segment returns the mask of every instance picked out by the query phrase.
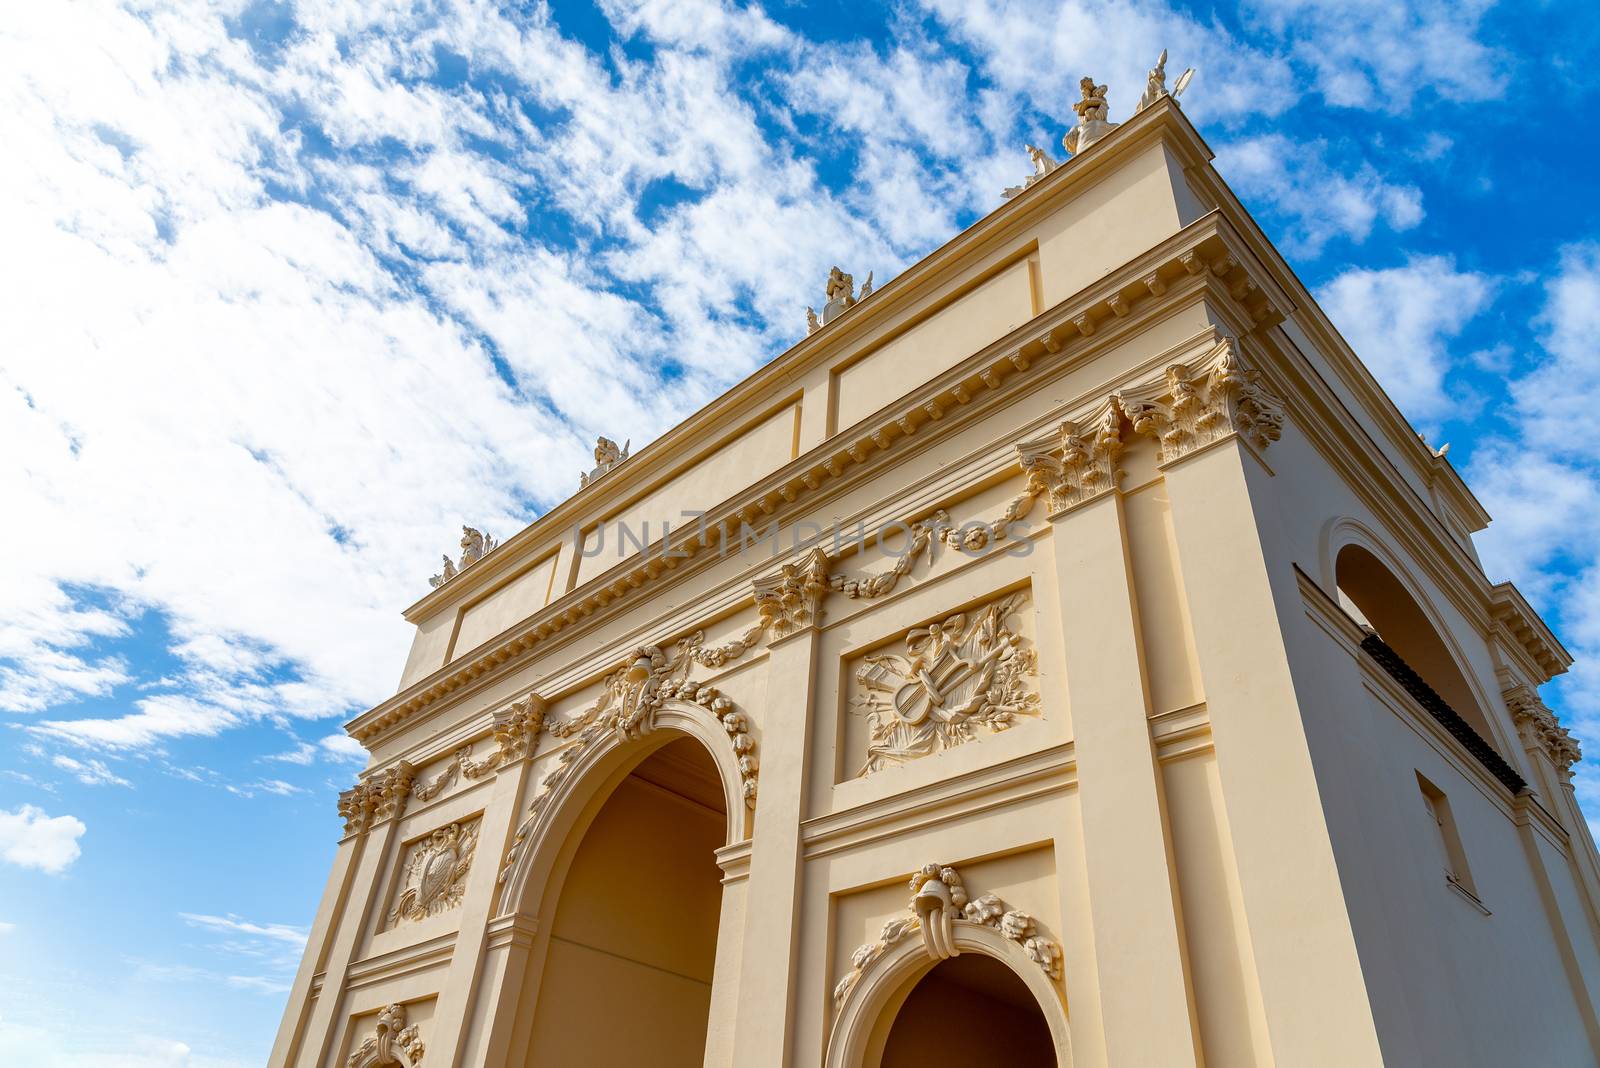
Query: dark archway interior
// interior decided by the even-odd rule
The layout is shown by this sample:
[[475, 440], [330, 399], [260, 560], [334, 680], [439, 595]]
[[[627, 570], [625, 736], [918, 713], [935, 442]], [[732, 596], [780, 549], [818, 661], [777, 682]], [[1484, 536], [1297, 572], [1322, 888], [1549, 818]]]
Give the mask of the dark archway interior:
[[1348, 545], [1339, 552], [1336, 562], [1336, 580], [1341, 606], [1359, 622], [1372, 628], [1384, 642], [1489, 744], [1495, 745], [1495, 736], [1459, 667], [1422, 608], [1414, 601], [1406, 589], [1375, 555], [1360, 546]]
[[653, 753], [617, 786], [586, 831], [562, 886], [541, 981], [527, 1065], [580, 1065], [602, 1068], [642, 1065], [689, 1068], [703, 1063], [721, 898], [721, 874], [713, 852], [725, 842], [726, 818], [723, 790], [710, 756], [697, 740], [681, 737]]
[[932, 1065], [1003, 1065], [1007, 1068], [1052, 1068], [1057, 1064], [1048, 1023], [1033, 995], [1019, 976], [999, 960], [973, 952], [944, 960], [923, 976], [900, 1008], [887, 1039], [881, 1065], [885, 1068], [927, 1068]]

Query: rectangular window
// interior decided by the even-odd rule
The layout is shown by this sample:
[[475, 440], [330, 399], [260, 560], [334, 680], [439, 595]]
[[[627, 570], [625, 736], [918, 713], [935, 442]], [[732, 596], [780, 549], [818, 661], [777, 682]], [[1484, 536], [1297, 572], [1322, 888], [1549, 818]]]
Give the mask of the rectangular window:
[[1462, 842], [1446, 795], [1418, 771], [1416, 775], [1423, 812], [1428, 824], [1427, 834], [1436, 847], [1438, 860], [1442, 867], [1447, 883], [1465, 896], [1484, 912], [1488, 911], [1482, 904], [1471, 876]]

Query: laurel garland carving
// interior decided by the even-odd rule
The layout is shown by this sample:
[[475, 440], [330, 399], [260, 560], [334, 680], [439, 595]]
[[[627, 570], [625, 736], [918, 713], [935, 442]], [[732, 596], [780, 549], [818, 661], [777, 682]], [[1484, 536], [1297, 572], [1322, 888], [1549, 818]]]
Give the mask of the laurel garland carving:
[[431, 800], [455, 782], [458, 776], [473, 780], [530, 755], [544, 723], [546, 704], [539, 695], [530, 692], [506, 705], [492, 714], [491, 738], [495, 747], [482, 759], [472, 759], [472, 742], [459, 747], [441, 772], [431, 780], [417, 783], [412, 790], [413, 797], [424, 802]]
[[402, 888], [387, 918], [390, 929], [405, 921], [416, 922], [454, 907], [461, 902], [478, 841], [479, 827], [476, 820], [469, 822], [457, 822], [438, 829], [409, 848], [402, 865]]
[[394, 1065], [404, 1068], [421, 1068], [425, 1049], [416, 1024], [407, 1025], [405, 1006], [393, 1002], [379, 1012], [374, 1034], [368, 1036], [347, 1060], [347, 1068], [383, 1068]]
[[1572, 767], [1582, 758], [1581, 746], [1568, 729], [1562, 726], [1553, 712], [1544, 704], [1535, 691], [1519, 682], [1504, 692], [1504, 699], [1526, 747], [1541, 749], [1551, 760], [1564, 783], [1570, 781]]
[[851, 956], [851, 970], [833, 987], [834, 1008], [840, 1007], [868, 968], [889, 949], [914, 933], [920, 934], [926, 954], [937, 962], [960, 954], [955, 941], [956, 925], [964, 923], [993, 928], [1018, 945], [1053, 980], [1060, 980], [1062, 956], [1060, 945], [1040, 934], [1031, 915], [1012, 908], [992, 892], [970, 900], [962, 878], [953, 867], [927, 863], [910, 878], [912, 896], [905, 915], [897, 915], [884, 923], [876, 940], [859, 946]]

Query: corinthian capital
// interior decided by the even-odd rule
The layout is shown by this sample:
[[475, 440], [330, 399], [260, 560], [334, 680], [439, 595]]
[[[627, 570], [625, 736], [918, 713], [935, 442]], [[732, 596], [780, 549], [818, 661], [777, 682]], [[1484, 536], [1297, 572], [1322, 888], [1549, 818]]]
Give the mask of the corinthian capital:
[[1128, 391], [1117, 398], [1136, 432], [1157, 438], [1160, 464], [1176, 461], [1204, 446], [1236, 434], [1261, 451], [1281, 436], [1283, 417], [1281, 403], [1260, 384], [1260, 372], [1244, 366], [1235, 338], [1224, 338], [1201, 360], [1193, 364], [1173, 364], [1166, 369], [1164, 383], [1147, 389]]
[[828, 587], [826, 554], [819, 548], [813, 548], [797, 562], [783, 564], [778, 574], [754, 580], [754, 598], [763, 626], [770, 628], [776, 637], [782, 637], [793, 630], [816, 625], [821, 615], [821, 601]]
[[1056, 431], [1044, 437], [1019, 444], [1017, 450], [1021, 465], [1031, 477], [1042, 476], [1048, 489], [1052, 511], [1068, 509], [1095, 499], [1115, 489], [1118, 481], [1117, 461], [1122, 450], [1122, 411], [1114, 397], [1083, 423], [1064, 421]]
[[1505, 691], [1504, 697], [1526, 749], [1543, 751], [1550, 758], [1563, 782], [1570, 780], [1572, 766], [1580, 760], [1582, 755], [1580, 745], [1567, 728], [1561, 726], [1555, 715], [1540, 699], [1535, 691], [1520, 683]]

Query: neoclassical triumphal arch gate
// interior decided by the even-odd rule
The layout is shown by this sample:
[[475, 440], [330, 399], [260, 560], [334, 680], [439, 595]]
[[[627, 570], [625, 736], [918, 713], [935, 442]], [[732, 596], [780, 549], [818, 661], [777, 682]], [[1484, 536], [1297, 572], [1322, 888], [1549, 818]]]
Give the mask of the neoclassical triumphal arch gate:
[[1538, 695], [1570, 657], [1512, 584], [1485, 577], [1471, 540], [1489, 519], [1445, 456], [1420, 440], [1210, 165], [1210, 152], [1168, 94], [1159, 64], [1132, 117], [1112, 123], [1115, 92], [1086, 78], [1064, 164], [1040, 149], [999, 208], [875, 289], [867, 267], [829, 271], [803, 339], [726, 394], [640, 450], [602, 438], [572, 497], [500, 543], [476, 528], [407, 616], [417, 634], [397, 693], [347, 725], [372, 759], [338, 804], [344, 830], [270, 1063], [277, 1068], [693, 1064], [732, 1068], [874, 1068], [938, 1062], [1033, 1065], [1582, 1064], [1600, 1061], [1600, 865], [1570, 784], [1578, 747]]

